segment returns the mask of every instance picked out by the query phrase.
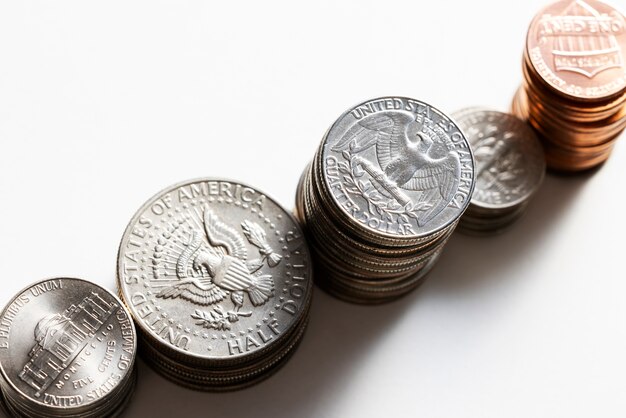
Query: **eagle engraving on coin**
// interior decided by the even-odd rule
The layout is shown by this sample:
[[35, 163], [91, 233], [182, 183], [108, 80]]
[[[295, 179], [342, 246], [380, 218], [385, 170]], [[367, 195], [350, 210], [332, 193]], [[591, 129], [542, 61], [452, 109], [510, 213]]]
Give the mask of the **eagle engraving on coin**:
[[[459, 154], [455, 151], [449, 136], [428, 126], [424, 115], [399, 112], [384, 112], [368, 116], [356, 122], [332, 148], [335, 151], [341, 151], [349, 168], [346, 180], [352, 187], [346, 188], [349, 192], [367, 197], [371, 212], [383, 215], [399, 214], [415, 218], [419, 226], [423, 226], [444, 209], [451, 201], [458, 188], [461, 168]], [[375, 147], [377, 166], [371, 161], [358, 155], [371, 147]], [[414, 200], [403, 191], [412, 191], [421, 192], [420, 196]], [[370, 191], [361, 179], [366, 176], [375, 190]], [[380, 195], [387, 198], [385, 203], [381, 202]]]
[[[274, 291], [274, 282], [270, 274], [258, 274], [259, 269], [266, 263], [271, 268], [279, 264], [283, 257], [273, 251], [266, 239], [266, 233], [260, 225], [247, 219], [240, 224], [241, 232], [221, 221], [213, 211], [207, 207], [202, 214], [204, 233], [192, 228], [190, 238], [183, 248], [171, 240], [172, 235], [164, 233], [171, 238], [164, 238], [171, 251], [179, 254], [175, 266], [176, 274], [180, 281], [161, 290], [155, 297], [162, 298], [182, 298], [195, 304], [205, 306], [217, 304], [229, 295], [234, 305], [233, 311], [225, 312], [220, 305], [208, 313], [197, 310], [192, 316], [208, 328], [229, 329], [227, 322], [236, 322], [240, 316], [250, 316], [252, 312], [241, 312], [245, 294], [254, 307], [266, 304]], [[248, 260], [248, 253], [243, 236], [258, 250], [260, 258]], [[154, 274], [158, 275], [159, 269], [155, 267]], [[157, 252], [163, 246], [157, 245]]]
[[235, 181], [208, 178], [191, 180], [173, 185], [156, 194], [143, 205], [131, 220], [122, 239], [118, 256], [118, 281], [121, 294], [138, 326], [151, 338], [182, 355], [208, 359], [244, 357], [272, 346], [280, 346], [307, 313], [313, 287], [311, 263], [305, 239], [295, 219], [276, 202], [257, 189]]

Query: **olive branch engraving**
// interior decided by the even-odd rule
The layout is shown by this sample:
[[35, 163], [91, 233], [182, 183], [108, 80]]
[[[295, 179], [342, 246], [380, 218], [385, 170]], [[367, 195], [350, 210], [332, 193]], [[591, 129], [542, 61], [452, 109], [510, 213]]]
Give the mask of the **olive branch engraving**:
[[226, 331], [231, 329], [231, 324], [238, 321], [240, 317], [250, 317], [253, 312], [239, 312], [231, 311], [227, 312], [219, 305], [214, 307], [212, 311], [203, 311], [197, 310], [190, 316], [198, 321], [195, 323], [204, 327], [204, 328], [213, 329], [220, 331]]
[[[526, 186], [522, 183], [511, 189], [505, 185], [507, 182], [521, 178], [525, 170], [521, 163], [522, 155], [518, 152], [509, 152], [502, 158], [496, 159], [494, 163], [486, 169], [481, 171], [482, 175], [487, 178], [488, 182], [486, 188], [494, 187], [504, 194], [517, 193]], [[487, 157], [491, 157], [493, 153], [488, 144], [481, 143], [476, 149], [475, 155], [479, 160]]]
[[366, 173], [372, 175], [369, 171], [373, 169], [368, 167], [369, 163], [352, 152], [356, 145], [353, 141], [346, 150], [342, 151], [342, 156], [347, 161], [340, 161], [337, 163], [339, 172], [343, 175], [343, 179], [346, 185], [345, 190], [351, 194], [362, 196], [367, 203], [369, 212], [373, 215], [378, 214], [383, 219], [393, 222], [399, 222], [408, 223], [410, 218], [418, 219], [417, 211], [429, 209], [432, 205], [425, 202], [414, 203], [408, 198], [402, 195], [400, 191], [396, 192], [402, 201], [407, 203], [403, 205], [398, 202], [399, 198], [394, 195], [394, 199], [386, 200], [383, 196], [370, 182], [366, 182], [361, 179]]

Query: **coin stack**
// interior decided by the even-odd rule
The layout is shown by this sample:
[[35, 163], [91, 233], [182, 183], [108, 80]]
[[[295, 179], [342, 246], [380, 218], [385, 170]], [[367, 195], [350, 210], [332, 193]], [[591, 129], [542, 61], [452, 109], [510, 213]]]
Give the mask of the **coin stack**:
[[466, 136], [473, 150], [476, 166], [476, 184], [470, 204], [460, 221], [459, 230], [473, 234], [489, 234], [501, 231], [518, 219], [525, 211], [529, 202], [542, 183], [546, 167], [543, 149], [533, 130], [519, 118], [509, 114], [481, 108], [468, 108], [454, 113], [453, 117]]
[[296, 213], [304, 225], [316, 264], [316, 281], [322, 288], [342, 299], [358, 303], [382, 303], [403, 295], [420, 285], [438, 257], [470, 200], [474, 185], [474, 163], [469, 145], [463, 134], [451, 119], [427, 103], [404, 97], [384, 97], [362, 103], [347, 111], [334, 123], [324, 137], [311, 164], [306, 168], [300, 180], [296, 198]]
[[311, 262], [305, 239], [295, 219], [277, 203], [256, 189], [237, 182], [215, 179], [199, 179], [175, 185], [160, 192], [143, 205], [130, 222], [123, 236], [118, 257], [118, 280], [120, 295], [129, 308], [138, 328], [140, 337], [140, 353], [145, 361], [165, 377], [184, 386], [200, 390], [216, 391], [242, 388], [266, 378], [286, 362], [302, 338], [308, 320], [313, 286]]
[[604, 162], [609, 156], [617, 139], [626, 126], [626, 19], [615, 8], [596, 0], [562, 0], [551, 4], [538, 13], [529, 27], [523, 61], [524, 81], [512, 102], [512, 111], [521, 118], [528, 121], [537, 132], [544, 145], [548, 167], [557, 171], [574, 172], [592, 168]]
[[107, 290], [85, 280], [69, 278], [55, 278], [38, 282], [20, 291], [5, 307], [0, 317], [0, 366], [2, 377], [0, 382], [5, 410], [13, 417], [106, 417], [117, 416], [129, 401], [134, 390], [136, 379], [135, 364], [136, 342], [136, 331], [129, 314], [119, 299]]

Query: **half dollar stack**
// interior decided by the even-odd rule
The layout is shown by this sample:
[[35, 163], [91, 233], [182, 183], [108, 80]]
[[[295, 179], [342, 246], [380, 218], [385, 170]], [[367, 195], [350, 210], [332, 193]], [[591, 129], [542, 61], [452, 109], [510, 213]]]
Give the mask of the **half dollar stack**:
[[313, 282], [311, 262], [305, 239], [295, 219], [277, 203], [255, 188], [233, 181], [214, 179], [198, 179], [174, 185], [158, 193], [143, 205], [129, 223], [121, 242], [118, 258], [118, 281], [120, 294], [136, 322], [140, 337], [140, 353], [145, 361], [165, 377], [184, 386], [199, 390], [216, 391], [236, 389], [248, 386], [266, 378], [286, 362], [302, 338], [309, 316]]

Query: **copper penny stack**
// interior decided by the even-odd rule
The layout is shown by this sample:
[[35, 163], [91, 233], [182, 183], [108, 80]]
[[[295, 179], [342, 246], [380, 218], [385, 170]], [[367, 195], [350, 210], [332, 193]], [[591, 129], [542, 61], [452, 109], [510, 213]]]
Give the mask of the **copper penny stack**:
[[617, 139], [626, 126], [626, 20], [622, 14], [607, 4], [594, 0], [565, 0], [553, 3], [538, 13], [529, 27], [523, 61], [524, 82], [517, 92], [512, 104], [512, 112], [529, 122], [539, 135], [545, 149], [548, 169], [565, 172], [575, 172], [590, 169], [604, 162], [609, 156]]

